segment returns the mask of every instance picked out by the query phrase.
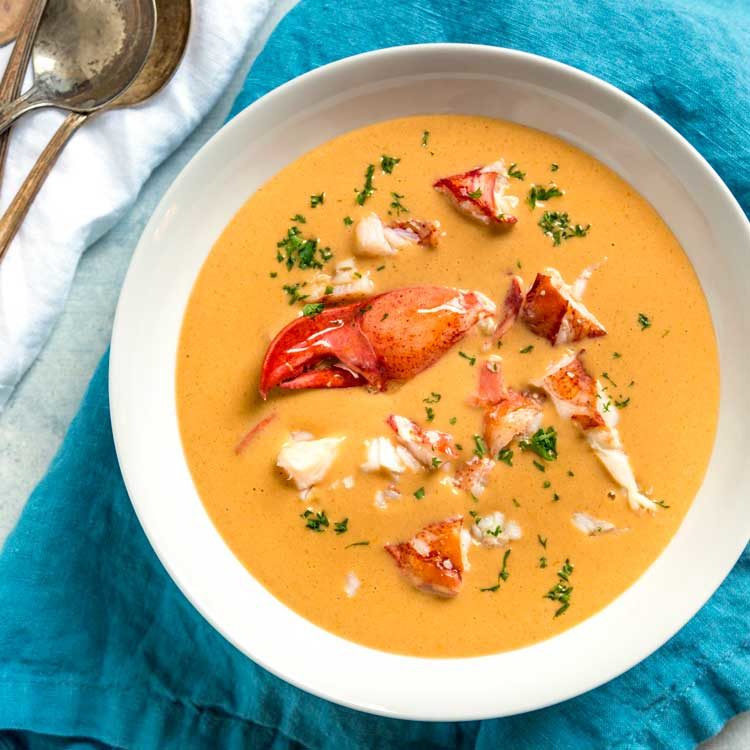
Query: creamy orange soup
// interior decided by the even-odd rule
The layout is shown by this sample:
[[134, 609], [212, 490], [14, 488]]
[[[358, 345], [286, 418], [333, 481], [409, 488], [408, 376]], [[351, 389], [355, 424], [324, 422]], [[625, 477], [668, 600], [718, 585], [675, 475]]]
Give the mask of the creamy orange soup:
[[[718, 354], [708, 307], [690, 262], [656, 211], [624, 181], [593, 157], [555, 137], [513, 123], [472, 116], [437, 115], [387, 121], [339, 136], [289, 165], [249, 198], [218, 240], [199, 275], [184, 318], [177, 373], [177, 402], [184, 449], [198, 492], [219, 532], [252, 575], [289, 607], [331, 632], [378, 649], [413, 655], [455, 657], [511, 650], [549, 637], [594, 614], [629, 587], [658, 556], [677, 529], [701, 483], [714, 441], [718, 403]], [[593, 274], [582, 301], [606, 329], [607, 335], [555, 347], [518, 320], [497, 345], [476, 325], [430, 367], [405, 382], [391, 382], [382, 393], [367, 388], [272, 390], [264, 402], [258, 391], [264, 353], [279, 330], [300, 315], [307, 300], [292, 302], [284, 285], [303, 284], [296, 294], [303, 297], [317, 271], [277, 262], [277, 244], [292, 226], [333, 252], [324, 270], [354, 254], [356, 222], [373, 211], [386, 223], [396, 220], [394, 201], [409, 210], [399, 216], [439, 221], [442, 235], [438, 247], [410, 246], [389, 257], [354, 258], [359, 274], [369, 271], [377, 293], [426, 284], [481, 291], [501, 307], [511, 273], [519, 274], [528, 288], [540, 270], [554, 266], [570, 284], [584, 268], [607, 259]], [[655, 511], [634, 510], [575, 424], [559, 415], [549, 397], [543, 404], [542, 426], [555, 428], [557, 459], [547, 460], [513, 439], [479, 498], [450, 485], [453, 470], [471, 457], [482, 433], [482, 409], [468, 403], [487, 355], [499, 354], [506, 383], [520, 392], [537, 393], [529, 386], [568, 350], [585, 349], [584, 365], [603, 387], [601, 403], [619, 415], [619, 433], [641, 490], [660, 503]], [[459, 593], [447, 598], [415, 588], [383, 546], [407, 541], [424, 526], [460, 514], [468, 531], [474, 519], [498, 510], [522, 537], [491, 547], [471, 543]], [[385, 420], [390, 414], [404, 415], [424, 427], [450, 433], [462, 448], [452, 466], [403, 471], [396, 484], [401, 497], [376, 504], [376, 495], [394, 481], [385, 471], [365, 472], [366, 442], [382, 436], [398, 444]], [[520, 197], [515, 226], [488, 227], [462, 212], [431, 185], [438, 179], [502, 159], [512, 167], [507, 193]], [[299, 430], [318, 438], [343, 437], [331, 467], [305, 496], [276, 464], [283, 445]], [[539, 225], [546, 211], [566, 212], [587, 231], [555, 244]], [[531, 208], [527, 199], [533, 183], [547, 187], [553, 181], [563, 193]], [[574, 512], [615, 525], [588, 535], [572, 522]], [[373, 193], [358, 204], [368, 164], [374, 164]], [[274, 418], [236, 450], [244, 435], [271, 414]], [[382, 154], [399, 159], [388, 174], [381, 166]], [[323, 193], [323, 201], [311, 208], [311, 196]]]

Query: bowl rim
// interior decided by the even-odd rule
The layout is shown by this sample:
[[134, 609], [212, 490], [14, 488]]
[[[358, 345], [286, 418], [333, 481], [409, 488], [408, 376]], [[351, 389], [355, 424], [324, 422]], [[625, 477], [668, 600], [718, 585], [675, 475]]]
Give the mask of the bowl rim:
[[[674, 128], [638, 100], [602, 79], [571, 66], [536, 54], [496, 46], [458, 43], [427, 43], [388, 47], [345, 57], [309, 71], [288, 81], [264, 94], [238, 113], [213, 135], [191, 159], [174, 180], [159, 202], [136, 247], [123, 285], [113, 324], [109, 378], [111, 419], [115, 446], [124, 482], [136, 515], [159, 560], [186, 598], [219, 633], [249, 658], [279, 678], [314, 695], [347, 707], [389, 717], [428, 721], [473, 720], [503, 716], [546, 707], [589, 691], [619, 676], [656, 651], [688, 622], [717, 589], [742, 553], [750, 536], [750, 516], [744, 535], [737, 534], [735, 545], [724, 549], [721, 575], [693, 590], [689, 603], [685, 599], [679, 624], [670, 623], [645, 645], [633, 646], [595, 674], [579, 675], [575, 687], [548, 691], [544, 699], [507, 712], [500, 705], [491, 711], [464, 706], [459, 710], [422, 708], [412, 709], [349, 698], [345, 693], [324, 689], [309, 680], [290, 675], [256, 653], [251, 653], [218, 623], [216, 617], [191, 595], [190, 582], [181, 578], [159, 546], [157, 535], [145, 519], [137, 497], [137, 479], [129, 469], [128, 448], [124, 436], [129, 427], [122, 394], [125, 386], [118, 364], [128, 355], [121, 345], [127, 314], [124, 303], [134, 267], [147, 252], [148, 239], [153, 235], [168, 205], [190, 177], [191, 165], [210, 151], [215, 144], [243, 126], [257, 108], [273, 106], [274, 101], [312, 82], [352, 66], [360, 66], [373, 59], [454, 51], [463, 54], [490, 54], [499, 63], [513, 61], [565, 74], [591, 87], [647, 120], [650, 127], [679, 146], [685, 159], [691, 160], [720, 195], [723, 208], [744, 226], [744, 245], [750, 249], [750, 223], [732, 193], [706, 159]], [[440, 659], [399, 656], [402, 660], [426, 662], [470, 662], [504, 655]], [[393, 656], [354, 643], [355, 648], [376, 653], [386, 658]], [[517, 654], [540, 644], [533, 645], [510, 653]], [[554, 639], [576, 630], [581, 625], [577, 625]], [[311, 628], [319, 627], [306, 621]]]

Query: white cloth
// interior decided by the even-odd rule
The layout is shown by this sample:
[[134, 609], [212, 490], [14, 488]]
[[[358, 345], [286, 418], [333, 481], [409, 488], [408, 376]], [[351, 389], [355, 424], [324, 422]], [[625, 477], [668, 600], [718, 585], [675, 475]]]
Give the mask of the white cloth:
[[[23, 225], [0, 266], [0, 412], [14, 388], [39, 353], [63, 308], [81, 253], [115, 224], [134, 201], [151, 172], [183, 142], [213, 106], [237, 69], [250, 42], [270, 8], [273, 0], [197, 0], [194, 4], [193, 28], [186, 55], [173, 79], [164, 90], [140, 107], [102, 113], [83, 126], [69, 143], [35, 201]], [[47, 110], [27, 115], [13, 129], [0, 202], [3, 211], [43, 148], [64, 117], [59, 111]], [[0, 49], [0, 71], [5, 66], [11, 49]]]

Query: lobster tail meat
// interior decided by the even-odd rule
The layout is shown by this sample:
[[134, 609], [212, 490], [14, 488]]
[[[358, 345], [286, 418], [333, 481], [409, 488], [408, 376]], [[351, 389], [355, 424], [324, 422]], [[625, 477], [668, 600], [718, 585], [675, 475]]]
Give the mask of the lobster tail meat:
[[382, 257], [395, 255], [402, 249], [419, 245], [431, 247], [437, 247], [441, 234], [439, 221], [424, 221], [413, 219], [393, 222], [387, 225], [374, 213], [370, 213], [361, 219], [355, 228], [355, 254], [364, 257]]
[[542, 409], [538, 399], [505, 386], [499, 357], [487, 359], [480, 368], [478, 394], [473, 400], [475, 404], [484, 407], [484, 437], [491, 455], [496, 457], [514, 438], [528, 438], [540, 428], [543, 416]]
[[617, 484], [626, 491], [629, 503], [633, 510], [642, 509], [655, 510], [658, 505], [640, 491], [616, 426], [618, 419], [617, 410], [613, 409], [600, 384], [586, 369], [582, 360], [583, 350], [575, 354], [570, 352], [558, 362], [551, 365], [540, 383], [550, 396], [560, 416], [571, 420], [581, 429], [591, 448]]
[[469, 568], [467, 552], [470, 541], [468, 534], [462, 527], [463, 517], [459, 515], [450, 517], [438, 522], [430, 524], [419, 531], [409, 541], [396, 544], [386, 544], [385, 549], [395, 560], [403, 576], [417, 589], [435, 595], [445, 597], [454, 597], [459, 593], [462, 585], [463, 572]]
[[532, 332], [546, 339], [553, 345], [563, 345], [579, 341], [585, 338], [593, 338], [606, 335], [606, 329], [586, 307], [575, 294], [577, 288], [582, 291], [589, 276], [580, 277], [574, 286], [567, 285], [558, 271], [548, 267], [543, 273], [538, 273], [534, 282], [527, 294], [521, 314], [523, 321]]
[[399, 289], [346, 305], [327, 308], [316, 314], [301, 317], [286, 326], [273, 340], [265, 356], [260, 381], [260, 392], [264, 399], [275, 386], [287, 389], [366, 386], [382, 390], [390, 380], [408, 380], [433, 364], [468, 332], [478, 321], [495, 313], [495, 305], [482, 293], [435, 286], [422, 286]]
[[458, 457], [458, 453], [453, 436], [447, 433], [432, 429], [425, 429], [412, 420], [399, 415], [390, 415], [386, 421], [395, 433], [398, 440], [420, 464], [429, 468], [437, 468], [441, 465]]
[[474, 169], [467, 172], [439, 179], [432, 185], [435, 189], [447, 196], [460, 211], [487, 225], [509, 226], [518, 222], [514, 212], [519, 202], [518, 197], [506, 194], [509, 182], [503, 159], [483, 167]]

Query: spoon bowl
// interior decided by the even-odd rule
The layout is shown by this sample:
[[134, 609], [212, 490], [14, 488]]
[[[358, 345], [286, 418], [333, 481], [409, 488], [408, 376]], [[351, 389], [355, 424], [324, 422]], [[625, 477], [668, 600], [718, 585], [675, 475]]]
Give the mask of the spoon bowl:
[[24, 95], [0, 109], [0, 133], [26, 112], [39, 107], [52, 106], [80, 113], [88, 113], [100, 109], [122, 93], [136, 77], [143, 67], [154, 40], [156, 21], [155, 0], [49, 0], [40, 24], [33, 50], [34, 84]]
[[174, 74], [182, 59], [186, 50], [192, 23], [192, 0], [155, 0], [157, 16], [155, 35], [144, 65], [131, 85], [101, 108], [90, 112], [73, 111], [67, 117], [42, 153], [0, 221], [0, 260], [3, 257], [24, 219], [31, 205], [62, 150], [75, 132], [97, 111], [107, 110], [138, 105], [150, 98], [165, 86]]

